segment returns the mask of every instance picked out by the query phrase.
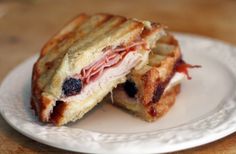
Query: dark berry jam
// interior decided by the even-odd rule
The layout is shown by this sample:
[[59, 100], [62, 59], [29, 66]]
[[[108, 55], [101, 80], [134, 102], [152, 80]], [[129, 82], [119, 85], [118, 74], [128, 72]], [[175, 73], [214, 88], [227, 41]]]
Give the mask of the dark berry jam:
[[137, 93], [138, 91], [136, 86], [134, 82], [130, 80], [127, 80], [124, 84], [124, 89], [128, 96], [130, 97], [134, 97]]
[[69, 78], [65, 80], [63, 84], [62, 89], [64, 93], [65, 96], [70, 96], [78, 94], [81, 90], [83, 85], [81, 80], [79, 79], [71, 78]]
[[158, 114], [157, 113], [156, 109], [152, 106], [149, 111], [149, 114], [153, 117], [154, 117]]

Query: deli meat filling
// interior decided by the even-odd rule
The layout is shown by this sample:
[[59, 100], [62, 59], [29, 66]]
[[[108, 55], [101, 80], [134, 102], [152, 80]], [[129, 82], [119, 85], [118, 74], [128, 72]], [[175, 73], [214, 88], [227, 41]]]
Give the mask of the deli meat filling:
[[145, 48], [146, 48], [145, 43], [143, 40], [138, 40], [140, 41], [135, 41], [125, 46], [126, 45], [120, 45], [114, 48], [115, 47], [107, 47], [103, 49], [104, 54], [103, 55], [99, 60], [83, 68], [80, 73], [76, 74], [72, 77], [65, 80], [63, 86], [62, 85], [63, 95], [64, 97], [71, 96], [78, 94], [82, 89], [92, 81], [94, 81], [99, 78], [103, 74], [106, 69], [113, 67], [119, 64], [130, 52], [134, 52], [140, 49]]
[[84, 84], [88, 84], [90, 81], [100, 77], [106, 68], [109, 68], [117, 64], [124, 59], [124, 57], [128, 54], [126, 53], [137, 51], [138, 47], [139, 48], [146, 43], [145, 42], [141, 40], [142, 41], [132, 42], [130, 45], [126, 46], [120, 45], [122, 46], [117, 46], [116, 48], [112, 49], [112, 47], [109, 47], [105, 48], [104, 55], [101, 59], [90, 65], [82, 69], [81, 73], [77, 76], [83, 81]]

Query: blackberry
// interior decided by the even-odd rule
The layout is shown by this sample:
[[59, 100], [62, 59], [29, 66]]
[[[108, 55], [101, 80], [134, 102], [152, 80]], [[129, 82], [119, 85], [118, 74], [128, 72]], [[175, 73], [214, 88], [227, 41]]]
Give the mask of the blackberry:
[[69, 78], [65, 80], [63, 84], [62, 89], [64, 93], [65, 96], [70, 96], [78, 94], [81, 90], [83, 85], [81, 80], [79, 79], [71, 78]]
[[127, 80], [124, 84], [124, 89], [127, 94], [129, 97], [133, 97], [137, 94], [138, 90], [134, 82], [130, 80]]

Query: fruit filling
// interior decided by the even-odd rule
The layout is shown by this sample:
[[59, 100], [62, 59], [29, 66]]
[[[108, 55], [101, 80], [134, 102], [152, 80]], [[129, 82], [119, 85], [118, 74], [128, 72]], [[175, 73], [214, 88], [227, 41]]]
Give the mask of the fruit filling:
[[83, 86], [83, 84], [81, 80], [79, 79], [71, 78], [69, 78], [64, 81], [62, 89], [64, 93], [64, 95], [69, 96], [75, 95], [76, 94], [80, 92]]
[[124, 84], [124, 89], [127, 94], [129, 97], [133, 97], [137, 94], [138, 90], [134, 82], [130, 80], [127, 80]]

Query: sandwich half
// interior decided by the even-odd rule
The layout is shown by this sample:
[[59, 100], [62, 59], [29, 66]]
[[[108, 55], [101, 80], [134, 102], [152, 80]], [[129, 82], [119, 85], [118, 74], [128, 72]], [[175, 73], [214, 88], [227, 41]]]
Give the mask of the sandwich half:
[[142, 67], [138, 69], [133, 69], [127, 77], [127, 81], [119, 86], [113, 90], [113, 104], [133, 113], [135, 115], [145, 120], [150, 122], [154, 121], [169, 111], [169, 110], [174, 103], [177, 95], [180, 91], [180, 83], [186, 76], [189, 80], [191, 78], [188, 73], [188, 68], [197, 67], [200, 66], [194, 66], [187, 64], [183, 61], [179, 45], [176, 39], [171, 35], [167, 34], [157, 41], [154, 47], [149, 55], [149, 59], [147, 64]]
[[81, 14], [72, 21], [47, 42], [41, 51], [40, 56], [34, 65], [32, 79], [32, 90], [31, 105], [42, 122], [50, 122], [56, 125], [62, 125], [80, 118], [97, 104], [117, 85], [126, 81], [126, 75], [134, 68], [140, 68], [148, 62], [148, 54], [155, 45], [156, 41], [166, 34], [162, 25], [156, 23], [134, 19], [129, 19], [119, 16], [107, 14], [97, 14], [93, 15]]

